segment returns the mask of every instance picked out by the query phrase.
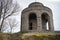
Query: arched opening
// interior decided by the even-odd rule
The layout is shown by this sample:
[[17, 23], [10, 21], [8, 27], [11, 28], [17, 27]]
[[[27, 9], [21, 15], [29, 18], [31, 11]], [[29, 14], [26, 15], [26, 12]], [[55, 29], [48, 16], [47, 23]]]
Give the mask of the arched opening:
[[50, 25], [49, 27], [50, 24], [49, 19], [50, 21], [49, 15], [47, 13], [43, 13], [41, 16], [42, 22], [42, 26], [43, 30], [45, 30], [49, 31], [50, 29]]
[[29, 18], [29, 30], [33, 30], [37, 29], [37, 17], [35, 13], [30, 13]]

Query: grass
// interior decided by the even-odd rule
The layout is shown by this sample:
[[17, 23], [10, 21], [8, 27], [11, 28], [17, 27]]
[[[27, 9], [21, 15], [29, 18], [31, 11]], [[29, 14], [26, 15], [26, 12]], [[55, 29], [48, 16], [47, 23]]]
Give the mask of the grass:
[[49, 33], [39, 34], [41, 33], [33, 34], [29, 34], [25, 33], [24, 35], [23, 33], [23, 39], [26, 40], [60, 40], [60, 34], [55, 34]]

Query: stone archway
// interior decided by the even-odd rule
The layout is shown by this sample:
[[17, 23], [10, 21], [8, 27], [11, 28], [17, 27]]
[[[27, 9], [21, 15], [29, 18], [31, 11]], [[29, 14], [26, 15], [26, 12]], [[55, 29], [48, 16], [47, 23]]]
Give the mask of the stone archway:
[[46, 13], [42, 13], [41, 17], [42, 21], [42, 29], [45, 31], [49, 31], [50, 29], [50, 18], [48, 14]]
[[37, 28], [37, 17], [35, 13], [30, 13], [29, 16], [29, 30], [36, 30]]

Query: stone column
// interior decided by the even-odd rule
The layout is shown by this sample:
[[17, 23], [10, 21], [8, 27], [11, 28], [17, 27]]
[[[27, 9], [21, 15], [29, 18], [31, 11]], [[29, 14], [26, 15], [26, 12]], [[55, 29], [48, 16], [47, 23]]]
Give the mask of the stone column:
[[37, 30], [38, 32], [42, 32], [42, 26], [41, 23], [42, 25], [41, 20], [41, 15], [38, 15], [37, 18]]

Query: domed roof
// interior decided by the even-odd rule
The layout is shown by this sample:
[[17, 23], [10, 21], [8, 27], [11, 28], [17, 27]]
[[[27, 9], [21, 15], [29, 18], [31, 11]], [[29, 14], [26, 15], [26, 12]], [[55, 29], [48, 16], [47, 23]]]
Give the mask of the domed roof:
[[29, 7], [34, 7], [41, 6], [45, 6], [41, 3], [37, 2], [34, 2], [30, 4]]

